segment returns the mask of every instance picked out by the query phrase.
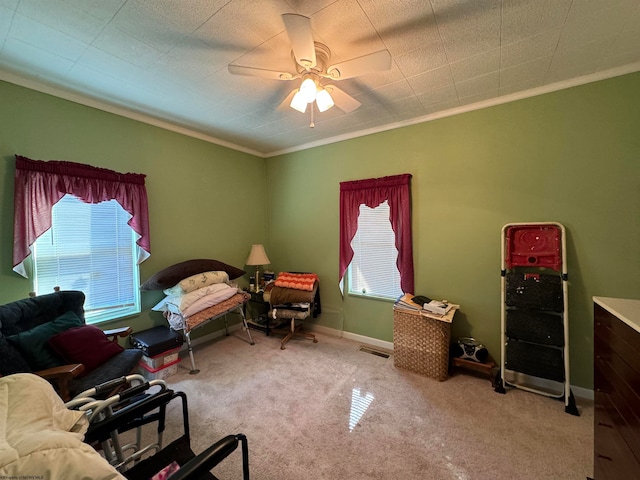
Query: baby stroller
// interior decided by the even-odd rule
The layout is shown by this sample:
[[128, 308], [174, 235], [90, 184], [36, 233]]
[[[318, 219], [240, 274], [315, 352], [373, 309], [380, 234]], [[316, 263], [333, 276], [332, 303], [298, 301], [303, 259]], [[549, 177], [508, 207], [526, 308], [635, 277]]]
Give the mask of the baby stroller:
[[[183, 392], [176, 392], [168, 388], [163, 380], [147, 380], [140, 375], [129, 375], [102, 384], [81, 393], [65, 404], [68, 408], [86, 411], [89, 421], [89, 428], [85, 435], [85, 442], [101, 450], [106, 460], [129, 480], [160, 478], [183, 479], [218, 479], [210, 471], [241, 445], [243, 480], [249, 480], [248, 443], [245, 434], [227, 435], [198, 455], [191, 451], [187, 399]], [[163, 448], [162, 442], [166, 424], [166, 412], [169, 402], [180, 399], [182, 405], [183, 435]], [[142, 445], [142, 426], [157, 423], [157, 438], [146, 446]], [[135, 442], [122, 445], [121, 435], [135, 429]], [[104, 398], [108, 394], [119, 388], [121, 393]]]

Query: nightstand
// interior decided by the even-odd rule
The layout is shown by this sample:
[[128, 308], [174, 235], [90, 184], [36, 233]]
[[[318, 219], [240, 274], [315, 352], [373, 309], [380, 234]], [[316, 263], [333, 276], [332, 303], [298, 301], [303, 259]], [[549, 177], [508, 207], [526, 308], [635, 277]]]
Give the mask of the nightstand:
[[245, 315], [246, 317], [248, 326], [252, 329], [262, 331], [269, 337], [271, 329], [270, 320], [268, 313], [270, 307], [269, 302], [264, 301], [263, 292], [248, 292], [251, 296], [246, 305]]

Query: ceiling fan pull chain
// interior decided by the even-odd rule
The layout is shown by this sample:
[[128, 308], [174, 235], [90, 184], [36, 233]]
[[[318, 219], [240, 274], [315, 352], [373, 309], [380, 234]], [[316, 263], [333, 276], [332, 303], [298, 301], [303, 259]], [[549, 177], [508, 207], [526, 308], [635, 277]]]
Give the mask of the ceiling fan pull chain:
[[310, 115], [311, 117], [310, 128], [314, 128], [315, 127], [314, 118], [314, 102], [313, 102], [311, 103], [310, 104]]

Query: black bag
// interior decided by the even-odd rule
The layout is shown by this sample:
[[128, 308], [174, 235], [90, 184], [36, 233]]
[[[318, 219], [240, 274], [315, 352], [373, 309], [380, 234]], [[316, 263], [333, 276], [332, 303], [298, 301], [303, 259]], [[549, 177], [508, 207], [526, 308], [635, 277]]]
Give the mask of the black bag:
[[172, 330], [166, 326], [158, 326], [153, 328], [130, 335], [130, 342], [133, 347], [142, 350], [144, 354], [149, 357], [153, 357], [159, 355], [164, 352], [180, 347], [183, 343], [183, 335]]

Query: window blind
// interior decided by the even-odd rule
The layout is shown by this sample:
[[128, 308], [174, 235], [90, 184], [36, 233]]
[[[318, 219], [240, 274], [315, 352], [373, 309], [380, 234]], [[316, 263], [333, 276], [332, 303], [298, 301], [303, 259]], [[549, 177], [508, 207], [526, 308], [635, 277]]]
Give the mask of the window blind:
[[389, 218], [390, 212], [388, 202], [384, 201], [377, 207], [372, 209], [363, 204], [360, 206], [357, 231], [351, 244], [354, 254], [349, 271], [349, 292], [355, 294], [385, 298], [396, 299], [402, 294], [400, 283], [400, 274], [397, 267], [398, 252], [395, 243], [395, 236]]
[[136, 262], [136, 234], [126, 222], [132, 217], [114, 200], [93, 204], [85, 203], [71, 195], [66, 195], [52, 208], [52, 227], [36, 241], [34, 249], [34, 268], [35, 290], [37, 294], [51, 293], [57, 285], [62, 290], [81, 290], [87, 295], [84, 306], [87, 323], [94, 323], [140, 312], [138, 268]]

